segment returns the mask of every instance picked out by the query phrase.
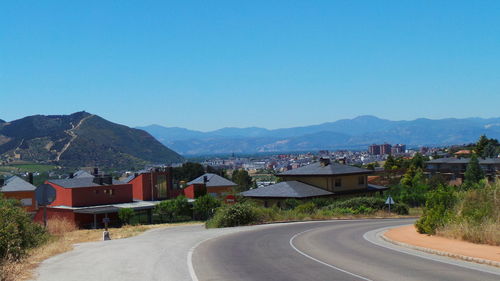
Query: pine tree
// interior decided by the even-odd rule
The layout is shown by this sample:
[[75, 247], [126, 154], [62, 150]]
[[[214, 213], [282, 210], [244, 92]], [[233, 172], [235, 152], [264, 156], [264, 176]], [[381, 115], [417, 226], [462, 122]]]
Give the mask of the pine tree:
[[484, 173], [479, 164], [478, 157], [474, 154], [473, 154], [467, 166], [466, 170], [464, 174], [464, 184], [466, 188], [469, 188], [478, 183], [485, 177]]

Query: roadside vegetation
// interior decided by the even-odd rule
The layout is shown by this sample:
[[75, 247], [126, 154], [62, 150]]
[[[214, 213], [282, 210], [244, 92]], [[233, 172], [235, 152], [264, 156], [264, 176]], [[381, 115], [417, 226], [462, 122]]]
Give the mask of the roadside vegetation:
[[323, 199], [319, 198], [304, 202], [298, 200], [290, 199], [285, 201], [282, 208], [275, 206], [271, 208], [266, 208], [258, 205], [250, 200], [230, 205], [224, 205], [217, 209], [213, 217], [209, 219], [206, 223], [207, 228], [233, 227], [238, 226], [277, 222], [309, 220], [339, 219], [348, 218], [375, 218], [405, 216], [409, 214], [409, 208], [406, 204], [400, 203], [392, 207], [392, 214], [389, 214], [384, 199], [375, 197], [355, 197], [348, 199]]
[[475, 148], [476, 154], [473, 154], [464, 174], [464, 181], [459, 187], [448, 186], [441, 184], [435, 189], [426, 194], [425, 208], [421, 217], [416, 223], [417, 230], [421, 233], [459, 239], [476, 243], [480, 243], [500, 246], [500, 183], [498, 179], [493, 183], [488, 182], [479, 164], [477, 155], [488, 156], [493, 149], [499, 146], [497, 140], [489, 140], [482, 135]]

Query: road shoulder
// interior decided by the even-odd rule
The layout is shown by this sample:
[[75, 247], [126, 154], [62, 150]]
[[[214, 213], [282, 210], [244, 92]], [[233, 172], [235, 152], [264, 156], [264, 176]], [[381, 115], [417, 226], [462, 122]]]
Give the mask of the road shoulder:
[[390, 229], [381, 235], [382, 239], [394, 244], [425, 252], [458, 259], [470, 262], [500, 267], [500, 247], [496, 246], [477, 244], [469, 242], [418, 233], [413, 225], [408, 225]]

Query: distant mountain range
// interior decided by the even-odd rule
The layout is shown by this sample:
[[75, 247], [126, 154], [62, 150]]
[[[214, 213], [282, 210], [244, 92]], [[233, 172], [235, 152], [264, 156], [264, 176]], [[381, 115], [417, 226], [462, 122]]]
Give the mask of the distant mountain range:
[[353, 119], [345, 119], [316, 125], [270, 130], [256, 127], [242, 128], [225, 128], [209, 132], [204, 132], [175, 127], [165, 127], [158, 125], [152, 125], [138, 128], [148, 132], [165, 145], [184, 155], [201, 155], [231, 153], [246, 153], [303, 151], [345, 149], [365, 149], [372, 143], [402, 143], [411, 146], [437, 146], [468, 143], [476, 141], [480, 135], [484, 134], [492, 138], [500, 138], [500, 118], [473, 118], [457, 119], [453, 118], [434, 120], [422, 118], [410, 121], [393, 121], [382, 119], [372, 116], [360, 116]]
[[85, 112], [79, 112], [69, 115], [53, 115], [47, 116], [41, 115], [29, 116], [15, 121], [7, 122], [0, 120], [0, 160], [21, 160], [53, 163], [69, 167], [96, 166], [107, 168], [122, 168], [129, 169], [133, 167], [142, 167], [148, 163], [168, 163], [185, 161], [183, 157], [166, 147], [145, 131], [113, 123], [98, 116]]

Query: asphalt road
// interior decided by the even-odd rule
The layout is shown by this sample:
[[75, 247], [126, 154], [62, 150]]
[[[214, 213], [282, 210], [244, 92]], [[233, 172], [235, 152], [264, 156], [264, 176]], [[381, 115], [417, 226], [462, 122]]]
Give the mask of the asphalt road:
[[132, 238], [80, 244], [72, 251], [51, 258], [43, 262], [37, 270], [36, 281], [103, 281], [170, 280], [174, 281], [205, 280], [299, 280], [303, 281], [318, 280], [500, 280], [500, 269], [489, 268], [493, 273], [482, 272], [480, 266], [464, 262], [450, 261], [463, 265], [459, 266], [422, 258], [413, 255], [427, 255], [420, 252], [410, 255], [399, 251], [412, 251], [393, 245], [383, 245], [383, 241], [369, 242], [363, 236], [375, 237], [374, 230], [384, 227], [408, 224], [412, 220], [358, 220], [354, 221], [337, 221], [278, 224], [207, 230], [202, 225], [183, 226], [154, 230]]
[[481, 270], [482, 266], [471, 265], [467, 268], [459, 265], [467, 263], [453, 261], [449, 263], [432, 260], [382, 247], [366, 240], [364, 234], [375, 229], [412, 223], [408, 220], [359, 220], [355, 221], [338, 221], [274, 225], [221, 236], [201, 243], [194, 250], [192, 256], [192, 265], [196, 280], [288, 280], [312, 281], [339, 280], [438, 280], [443, 281], [450, 280], [500, 280], [500, 270], [490, 269], [490, 273]]

